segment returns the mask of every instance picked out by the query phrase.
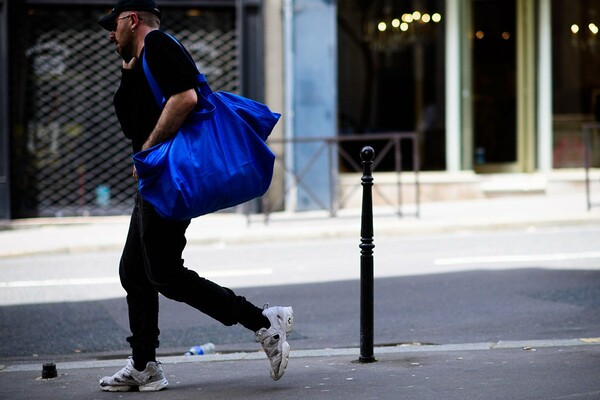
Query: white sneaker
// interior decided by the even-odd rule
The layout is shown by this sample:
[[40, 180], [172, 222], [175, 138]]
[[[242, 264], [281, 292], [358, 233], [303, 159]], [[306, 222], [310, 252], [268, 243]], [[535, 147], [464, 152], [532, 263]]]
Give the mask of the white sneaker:
[[262, 314], [270, 320], [271, 328], [263, 328], [256, 333], [256, 341], [261, 343], [264, 350], [271, 363], [270, 372], [271, 378], [276, 381], [280, 379], [285, 372], [288, 362], [290, 347], [287, 341], [287, 335], [291, 333], [293, 321], [293, 311], [292, 307], [273, 307], [263, 310]]
[[168, 382], [165, 377], [159, 362], [148, 362], [145, 369], [142, 372], [135, 369], [132, 357], [129, 357], [127, 365], [112, 376], [103, 378], [99, 381], [102, 390], [107, 391], [117, 391], [119, 392], [132, 390], [136, 388], [140, 391], [158, 391], [168, 387]]

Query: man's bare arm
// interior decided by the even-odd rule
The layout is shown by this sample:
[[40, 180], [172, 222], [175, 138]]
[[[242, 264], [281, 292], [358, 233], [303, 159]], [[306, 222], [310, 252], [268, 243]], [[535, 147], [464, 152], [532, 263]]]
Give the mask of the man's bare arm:
[[143, 145], [142, 150], [147, 149], [170, 138], [175, 135], [185, 120], [196, 105], [197, 101], [197, 95], [194, 88], [186, 91], [172, 95], [166, 103], [162, 111], [158, 121], [155, 127], [149, 136], [147, 140]]
[[[142, 151], [171, 138], [174, 134], [175, 135], [189, 114], [194, 108], [197, 102], [197, 95], [194, 88], [186, 91], [172, 95], [166, 103], [155, 127], [142, 147]], [[134, 165], [132, 173], [133, 178], [138, 181], [138, 175]]]

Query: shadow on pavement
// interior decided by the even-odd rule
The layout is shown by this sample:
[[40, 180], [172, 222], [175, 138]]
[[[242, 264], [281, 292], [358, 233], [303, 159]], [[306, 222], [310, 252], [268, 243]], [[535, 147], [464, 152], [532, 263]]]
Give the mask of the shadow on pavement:
[[[532, 268], [518, 270], [476, 271], [377, 279], [375, 285], [375, 342], [377, 346], [416, 342], [442, 344], [529, 340], [578, 338], [597, 336], [600, 323], [600, 271], [545, 270]], [[128, 334], [127, 313], [125, 298], [88, 302], [38, 304], [0, 307], [0, 359], [25, 362], [62, 359], [119, 358], [127, 356], [129, 351], [125, 338]], [[341, 281], [325, 283], [240, 289], [236, 291], [256, 304], [293, 305], [295, 312], [294, 334], [288, 339], [293, 349], [359, 347], [359, 281]], [[258, 351], [253, 334], [240, 326], [224, 327], [188, 306], [161, 297], [160, 327], [161, 331], [161, 346], [158, 356], [181, 354], [193, 345], [210, 342], [216, 343], [217, 351]]]

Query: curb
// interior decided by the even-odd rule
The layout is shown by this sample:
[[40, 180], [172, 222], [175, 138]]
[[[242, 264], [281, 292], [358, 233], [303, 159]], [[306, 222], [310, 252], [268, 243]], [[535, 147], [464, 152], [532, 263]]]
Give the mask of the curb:
[[[534, 351], [538, 348], [594, 346], [600, 346], [600, 338], [581, 338], [579, 339], [529, 340], [436, 345], [404, 344], [393, 346], [374, 347], [374, 354], [395, 354], [433, 352], [488, 351], [514, 349], [521, 349], [525, 351]], [[165, 365], [174, 364], [242, 361], [266, 359], [266, 355], [261, 351], [255, 352], [245, 352], [214, 354], [199, 356], [169, 356], [160, 358], [161, 363]], [[292, 350], [289, 357], [293, 359], [308, 358], [316, 358], [345, 357], [350, 356], [359, 358], [360, 352], [359, 348], [342, 348], [338, 349]], [[113, 360], [93, 360], [64, 362], [57, 365], [63, 370], [120, 367], [123, 363], [123, 359]], [[40, 371], [40, 364], [32, 364], [10, 365], [0, 366], [0, 373]]]

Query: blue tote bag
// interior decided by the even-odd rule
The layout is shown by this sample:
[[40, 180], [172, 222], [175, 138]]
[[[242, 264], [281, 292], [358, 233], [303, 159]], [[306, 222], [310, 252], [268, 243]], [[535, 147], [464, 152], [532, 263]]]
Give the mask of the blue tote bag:
[[[170, 139], [132, 156], [139, 178], [138, 189], [143, 198], [151, 204], [163, 218], [178, 220], [190, 219], [222, 209], [234, 206], [263, 195], [267, 190], [272, 179], [275, 156], [265, 142], [280, 117], [265, 105], [232, 93], [222, 92], [212, 92], [204, 76], [198, 72], [198, 111], [193, 111], [177, 133]], [[143, 69], [159, 106], [164, 106], [164, 98], [145, 60], [142, 56]]]

